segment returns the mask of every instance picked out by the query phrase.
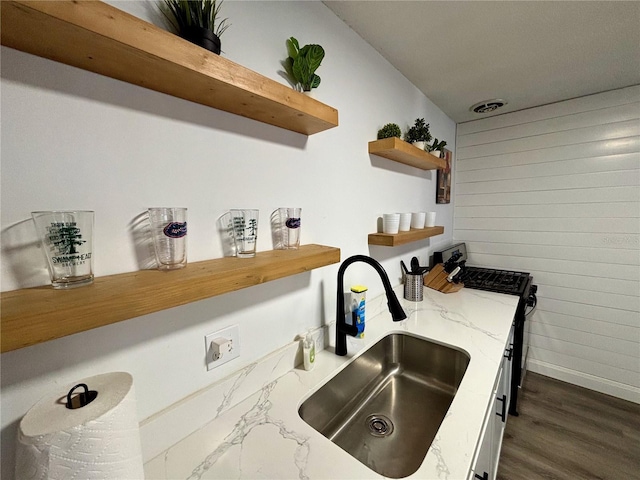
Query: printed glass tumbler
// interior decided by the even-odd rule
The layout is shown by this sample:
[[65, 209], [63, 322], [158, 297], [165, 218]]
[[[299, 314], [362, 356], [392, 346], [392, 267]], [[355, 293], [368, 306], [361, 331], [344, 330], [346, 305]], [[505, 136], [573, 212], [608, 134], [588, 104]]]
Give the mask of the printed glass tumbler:
[[92, 249], [93, 239], [94, 211], [39, 211], [31, 213], [35, 223], [44, 253], [45, 253], [52, 285], [56, 289], [65, 289], [93, 283], [93, 253]]
[[157, 264], [158, 270], [171, 270], [183, 268], [187, 265], [187, 208], [178, 208], [164, 207], [162, 208], [150, 208], [148, 212]]
[[255, 209], [231, 209], [231, 216], [232, 228], [236, 250], [236, 254], [238, 258], [250, 258], [255, 257], [257, 240], [258, 226], [259, 210]]
[[285, 223], [287, 240], [286, 240], [287, 249], [298, 249], [300, 244], [301, 214], [301, 208], [285, 208], [283, 209], [286, 213], [286, 219]]

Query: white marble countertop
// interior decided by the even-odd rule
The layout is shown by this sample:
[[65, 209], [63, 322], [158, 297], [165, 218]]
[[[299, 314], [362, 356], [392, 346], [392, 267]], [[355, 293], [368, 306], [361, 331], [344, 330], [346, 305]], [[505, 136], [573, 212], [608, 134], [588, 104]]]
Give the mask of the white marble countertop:
[[[382, 296], [367, 305], [366, 335], [364, 339], [348, 338], [348, 356], [337, 357], [331, 348], [318, 352], [314, 370], [307, 372], [298, 367], [274, 380], [258, 385], [254, 393], [145, 464], [146, 479], [179, 479], [240, 478], [358, 479], [383, 478], [306, 424], [297, 413], [300, 404], [362, 351], [390, 332], [408, 332], [465, 350], [471, 357], [467, 370], [448, 412], [420, 468], [408, 478], [462, 480], [467, 479], [507, 340], [517, 304], [518, 297], [467, 289], [447, 295], [425, 288], [423, 302], [409, 302], [402, 300], [401, 286], [395, 289], [408, 316], [403, 322], [392, 322]], [[244, 371], [239, 377], [247, 377]]]

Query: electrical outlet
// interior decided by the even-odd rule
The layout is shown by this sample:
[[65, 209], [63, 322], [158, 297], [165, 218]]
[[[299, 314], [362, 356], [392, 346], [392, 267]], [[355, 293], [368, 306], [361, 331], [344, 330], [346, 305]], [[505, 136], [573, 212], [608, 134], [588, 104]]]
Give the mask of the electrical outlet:
[[205, 336], [205, 362], [208, 370], [218, 367], [240, 356], [239, 329], [237, 325], [234, 325]]
[[225, 354], [230, 355], [233, 351], [233, 343], [232, 339], [228, 339], [223, 337], [219, 337], [210, 342], [210, 349], [212, 353], [212, 358], [215, 362], [223, 358]]

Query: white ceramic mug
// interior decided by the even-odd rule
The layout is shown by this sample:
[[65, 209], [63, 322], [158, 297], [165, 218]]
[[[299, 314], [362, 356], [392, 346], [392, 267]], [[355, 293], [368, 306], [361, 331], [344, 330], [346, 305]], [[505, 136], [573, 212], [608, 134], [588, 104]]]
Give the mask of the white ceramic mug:
[[436, 218], [436, 212], [426, 212], [426, 222], [425, 226], [428, 227], [433, 227], [435, 226]]
[[411, 220], [412, 214], [410, 213], [400, 213], [400, 216], [399, 231], [409, 231], [411, 226]]
[[411, 228], [418, 229], [423, 229], [425, 224], [425, 217], [426, 213], [424, 212], [414, 212], [412, 213], [411, 222]]
[[400, 213], [393, 213], [391, 214], [383, 214], [383, 233], [392, 234], [397, 234], [399, 230], [400, 218]]

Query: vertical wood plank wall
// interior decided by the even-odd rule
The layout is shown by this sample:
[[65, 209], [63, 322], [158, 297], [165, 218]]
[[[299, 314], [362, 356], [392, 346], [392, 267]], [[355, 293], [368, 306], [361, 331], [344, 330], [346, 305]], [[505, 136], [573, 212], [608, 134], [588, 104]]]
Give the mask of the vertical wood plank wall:
[[538, 307], [529, 324], [531, 333], [528, 366], [529, 370], [640, 403], [640, 85], [465, 123], [458, 125], [455, 182], [454, 240], [467, 242], [469, 264], [531, 272], [538, 287]]

